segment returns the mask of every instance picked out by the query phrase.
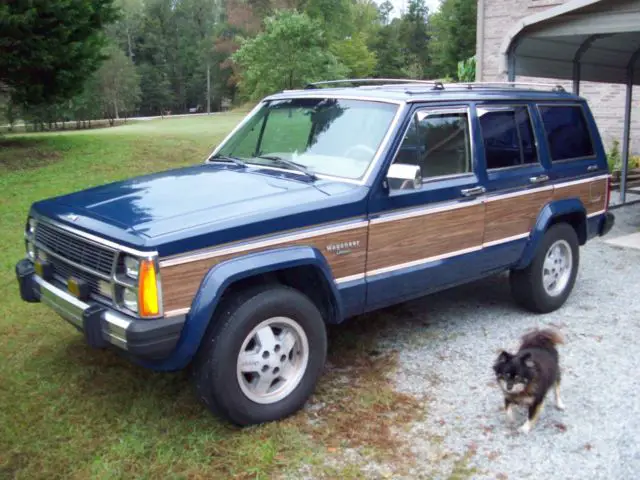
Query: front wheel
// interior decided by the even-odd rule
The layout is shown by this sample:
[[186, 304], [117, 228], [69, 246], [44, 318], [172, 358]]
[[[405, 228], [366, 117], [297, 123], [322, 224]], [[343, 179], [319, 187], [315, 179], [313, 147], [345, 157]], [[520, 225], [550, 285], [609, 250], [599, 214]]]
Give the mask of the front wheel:
[[564, 223], [558, 223], [549, 228], [542, 239], [537, 252], [529, 266], [521, 270], [511, 270], [510, 275], [511, 289], [516, 302], [529, 310], [538, 313], [547, 313], [557, 310], [565, 303], [574, 286], [579, 266], [579, 241], [575, 231], [571, 225]]
[[325, 325], [321, 315], [315, 304], [299, 291], [283, 286], [278, 286], [250, 292], [241, 293], [228, 303], [205, 339], [194, 362], [194, 381], [199, 397], [215, 413], [238, 425], [253, 425], [281, 419], [290, 415], [302, 408], [314, 390], [325, 363], [327, 346]]

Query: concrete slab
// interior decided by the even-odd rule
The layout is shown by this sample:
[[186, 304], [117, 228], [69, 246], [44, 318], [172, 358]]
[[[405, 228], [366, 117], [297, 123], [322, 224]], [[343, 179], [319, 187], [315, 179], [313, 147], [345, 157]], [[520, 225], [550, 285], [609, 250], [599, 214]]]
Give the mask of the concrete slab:
[[605, 240], [605, 243], [615, 246], [626, 248], [631, 248], [640, 250], [640, 232], [631, 234], [625, 235]]

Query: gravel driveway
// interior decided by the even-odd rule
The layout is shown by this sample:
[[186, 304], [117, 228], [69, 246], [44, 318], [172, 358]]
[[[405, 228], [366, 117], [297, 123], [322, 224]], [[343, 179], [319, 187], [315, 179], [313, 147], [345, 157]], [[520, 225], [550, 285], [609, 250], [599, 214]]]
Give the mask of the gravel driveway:
[[[576, 286], [566, 305], [559, 311], [546, 315], [533, 315], [518, 309], [512, 302], [506, 277], [498, 276], [402, 305], [393, 310], [400, 320], [398, 327], [381, 339], [381, 347], [400, 350], [400, 366], [395, 377], [397, 389], [425, 399], [426, 416], [403, 433], [417, 459], [417, 465], [410, 473], [410, 478], [448, 478], [455, 469], [459, 478], [538, 479], [632, 479], [640, 477], [640, 293], [640, 251], [611, 246], [596, 238], [581, 250], [581, 264]], [[555, 409], [551, 395], [537, 425], [529, 435], [517, 434], [516, 429], [526, 412], [517, 410], [516, 424], [509, 426], [501, 410], [502, 398], [493, 380], [491, 367], [499, 348], [516, 349], [520, 335], [534, 326], [559, 326], [567, 343], [559, 348], [563, 373], [563, 399], [567, 409], [563, 413]], [[615, 210], [616, 226], [605, 239], [637, 231], [640, 226], [640, 206], [632, 206]], [[369, 466], [370, 476], [395, 476], [393, 466]]]

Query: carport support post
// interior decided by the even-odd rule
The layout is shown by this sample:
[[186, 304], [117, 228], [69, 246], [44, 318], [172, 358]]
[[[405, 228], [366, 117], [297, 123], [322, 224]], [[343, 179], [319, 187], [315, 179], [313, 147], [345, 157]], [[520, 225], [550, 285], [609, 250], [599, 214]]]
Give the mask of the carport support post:
[[625, 203], [626, 195], [626, 190], [627, 174], [629, 158], [630, 135], [632, 102], [633, 82], [633, 70], [630, 68], [627, 75], [626, 97], [625, 104], [624, 127], [623, 134], [622, 157], [620, 192], [620, 200], [623, 205]]

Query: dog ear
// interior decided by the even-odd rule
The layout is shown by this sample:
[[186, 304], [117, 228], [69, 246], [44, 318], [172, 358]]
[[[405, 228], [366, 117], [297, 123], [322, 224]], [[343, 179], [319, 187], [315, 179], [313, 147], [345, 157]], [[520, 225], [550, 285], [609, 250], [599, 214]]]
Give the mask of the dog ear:
[[500, 365], [505, 363], [512, 359], [514, 357], [510, 353], [504, 350], [501, 350], [499, 355], [496, 360], [494, 364], [494, 370], [496, 370]]
[[525, 366], [529, 368], [534, 368], [535, 364], [532, 358], [532, 353], [528, 352], [521, 357], [521, 361]]
[[499, 355], [497, 359], [497, 362], [502, 362], [510, 360], [513, 356], [513, 355], [508, 352], [504, 350], [501, 350]]

